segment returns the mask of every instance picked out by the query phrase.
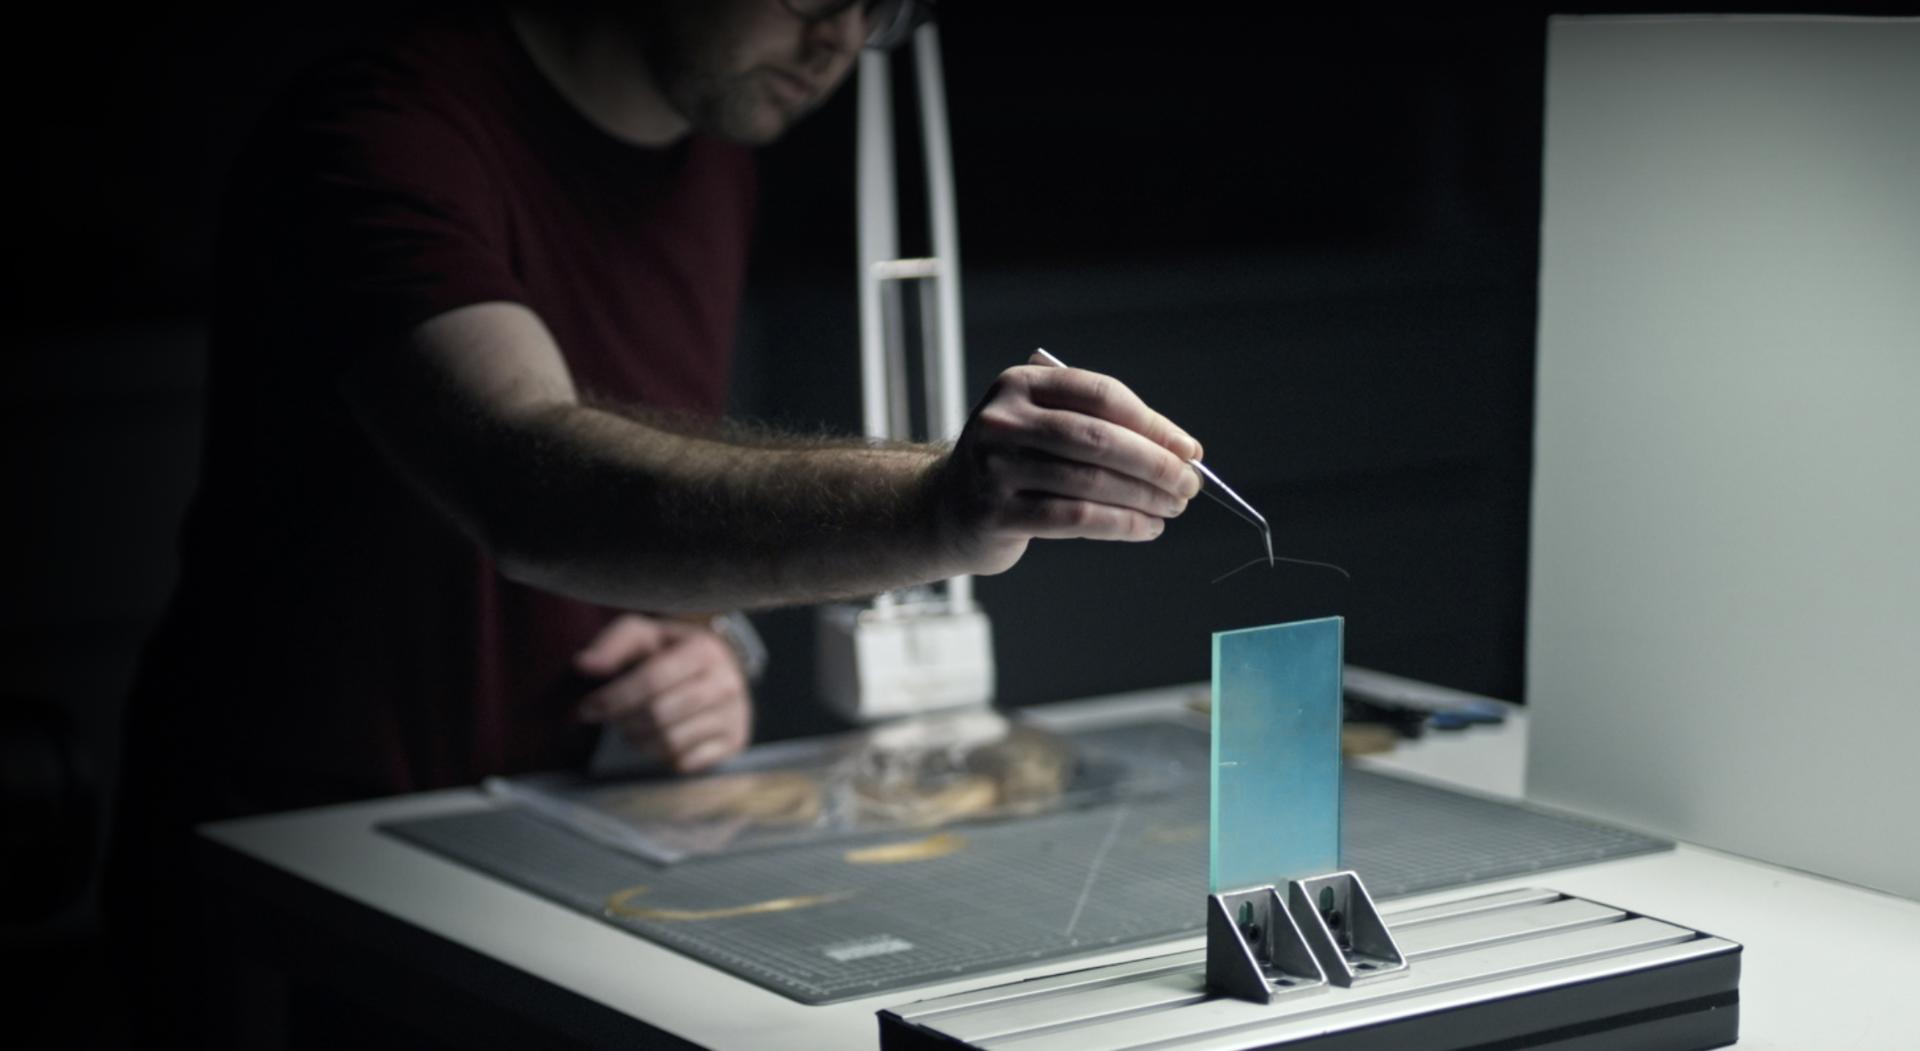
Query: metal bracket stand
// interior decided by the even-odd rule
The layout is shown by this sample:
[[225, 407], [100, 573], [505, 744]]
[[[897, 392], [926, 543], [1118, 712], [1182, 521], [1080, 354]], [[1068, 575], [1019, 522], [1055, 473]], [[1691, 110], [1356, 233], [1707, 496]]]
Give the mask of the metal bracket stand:
[[1554, 891], [1523, 888], [1391, 909], [1383, 916], [1357, 874], [1342, 869], [1339, 748], [1341, 621], [1324, 619], [1215, 633], [1206, 947], [959, 993], [881, 1012], [884, 1051], [1029, 1046], [1088, 1048], [1286, 1048], [1295, 1051], [1466, 1051], [1524, 1047], [1687, 1051], [1728, 1046], [1738, 1037], [1740, 945], [1702, 932]]
[[1207, 909], [1206, 985], [1221, 993], [1257, 1003], [1272, 1003], [1278, 998], [1337, 986], [1345, 988], [1407, 973], [1408, 964], [1358, 876], [1350, 870], [1287, 882], [1284, 894], [1274, 885], [1208, 895]]
[[1404, 974], [1410, 967], [1358, 876], [1350, 870], [1288, 883], [1288, 903], [1312, 950], [1334, 985], [1345, 987]]
[[1322, 990], [1328, 985], [1326, 975], [1278, 891], [1272, 885], [1241, 891], [1210, 894], [1207, 901], [1207, 985], [1224, 994], [1257, 1003], [1270, 1003], [1280, 996]]

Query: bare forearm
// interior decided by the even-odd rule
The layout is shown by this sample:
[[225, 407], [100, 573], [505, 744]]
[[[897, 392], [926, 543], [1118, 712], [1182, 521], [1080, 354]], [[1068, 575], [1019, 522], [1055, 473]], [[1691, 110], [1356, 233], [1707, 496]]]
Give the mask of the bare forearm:
[[951, 575], [962, 568], [940, 538], [931, 477], [943, 457], [938, 448], [806, 440], [742, 442], [663, 429], [601, 409], [564, 404], [531, 414], [497, 433], [486, 477], [477, 480], [476, 502], [487, 541], [508, 575], [542, 587], [609, 604], [658, 610], [745, 608], [869, 594]]
[[1076, 370], [1024, 365], [1003, 372], [968, 421], [954, 449], [821, 441], [636, 418], [582, 403], [560, 351], [538, 316], [520, 304], [483, 302], [424, 321], [395, 352], [363, 354], [341, 379], [341, 392], [358, 419], [399, 469], [482, 543], [510, 576], [560, 592], [613, 605], [661, 611], [753, 607], [869, 594], [965, 573], [995, 574], [1014, 566], [1032, 540], [1042, 538], [1153, 539], [1199, 489], [1198, 477], [1184, 463], [1200, 455], [1199, 444], [1112, 379]]

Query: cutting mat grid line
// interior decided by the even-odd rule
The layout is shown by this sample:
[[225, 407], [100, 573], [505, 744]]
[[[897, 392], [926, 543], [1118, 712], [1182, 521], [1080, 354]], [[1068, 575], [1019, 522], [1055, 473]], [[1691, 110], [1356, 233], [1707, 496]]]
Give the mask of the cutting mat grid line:
[[[1204, 784], [1162, 798], [954, 829], [966, 845], [948, 856], [901, 864], [850, 864], [845, 841], [713, 857], [662, 867], [594, 843], [518, 809], [501, 808], [386, 825], [395, 836], [805, 1003], [827, 1003], [1099, 951], [1198, 934], [1203, 928], [1202, 896], [1207, 878], [1207, 801]], [[1388, 898], [1666, 849], [1670, 843], [1604, 825], [1348, 768], [1344, 776], [1343, 819], [1344, 863], [1359, 872], [1377, 898]], [[681, 920], [609, 913], [609, 896], [632, 887], [645, 887], [627, 899], [630, 909], [719, 910], [794, 896], [825, 896], [819, 904], [788, 910]], [[1115, 806], [1130, 808], [1116, 834]]]

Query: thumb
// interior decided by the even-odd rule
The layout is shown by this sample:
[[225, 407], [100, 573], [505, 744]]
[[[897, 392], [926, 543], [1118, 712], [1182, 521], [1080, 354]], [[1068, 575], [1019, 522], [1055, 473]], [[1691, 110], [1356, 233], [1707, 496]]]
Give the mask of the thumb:
[[664, 638], [661, 622], [634, 614], [622, 614], [608, 623], [589, 644], [574, 655], [573, 662], [576, 670], [585, 675], [599, 677], [609, 676], [638, 660], [650, 655], [661, 648]]

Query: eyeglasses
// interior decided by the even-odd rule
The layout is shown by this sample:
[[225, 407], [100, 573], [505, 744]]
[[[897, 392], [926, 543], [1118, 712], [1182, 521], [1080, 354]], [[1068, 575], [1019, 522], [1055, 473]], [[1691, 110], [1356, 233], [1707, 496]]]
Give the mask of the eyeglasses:
[[935, 7], [934, 0], [781, 0], [782, 5], [794, 16], [808, 23], [823, 22], [837, 17], [859, 5], [869, 33], [863, 46], [874, 50], [891, 50], [907, 40], [920, 25], [932, 20]]

